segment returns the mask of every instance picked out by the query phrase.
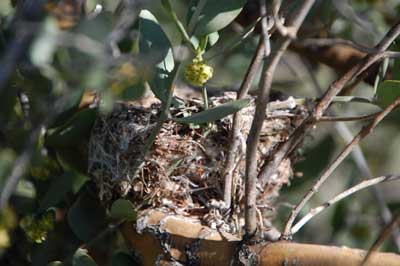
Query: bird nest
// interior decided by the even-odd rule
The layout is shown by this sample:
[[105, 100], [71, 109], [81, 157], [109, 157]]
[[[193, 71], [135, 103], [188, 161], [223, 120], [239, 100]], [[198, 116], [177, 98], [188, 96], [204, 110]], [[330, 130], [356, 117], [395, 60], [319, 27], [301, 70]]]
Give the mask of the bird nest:
[[[231, 232], [238, 232], [244, 223], [244, 182], [245, 168], [244, 157], [247, 137], [256, 105], [252, 104], [241, 111], [243, 117], [239, 138], [240, 145], [234, 152], [237, 159], [232, 173], [233, 179], [232, 205], [230, 209], [225, 208], [223, 192], [225, 168], [230, 144], [230, 131], [232, 124], [232, 116], [228, 116], [209, 125], [200, 125], [183, 124], [170, 120], [164, 123], [155, 140], [149, 153], [143, 158], [145, 143], [156, 125], [160, 112], [161, 105], [156, 103], [147, 108], [125, 103], [118, 103], [110, 114], [98, 116], [92, 131], [89, 146], [89, 173], [97, 185], [101, 200], [109, 202], [122, 197], [128, 197], [138, 209], [155, 209], [199, 218], [203, 222], [213, 228]], [[276, 145], [286, 140], [295, 127], [304, 116], [306, 110], [301, 106], [296, 106], [293, 99], [269, 103], [268, 117], [263, 124], [261, 141], [258, 150], [258, 167], [262, 165]], [[264, 187], [259, 189], [267, 192], [258, 200], [264, 223], [270, 220], [274, 211], [274, 202], [282, 185], [289, 183], [289, 179], [292, 175], [292, 166], [293, 156], [281, 162], [277, 172]], [[178, 108], [171, 109], [172, 116], [185, 116], [202, 110], [202, 102], [192, 98]], [[233, 93], [210, 98], [211, 108], [232, 100], [237, 96]]]

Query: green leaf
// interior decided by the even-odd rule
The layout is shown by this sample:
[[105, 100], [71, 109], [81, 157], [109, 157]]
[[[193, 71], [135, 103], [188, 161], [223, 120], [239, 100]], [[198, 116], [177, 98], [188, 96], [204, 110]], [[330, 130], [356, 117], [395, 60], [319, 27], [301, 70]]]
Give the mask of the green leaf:
[[167, 98], [169, 88], [172, 81], [172, 73], [175, 67], [171, 44], [166, 35], [160, 26], [156, 18], [147, 10], [142, 10], [139, 15], [139, 53], [148, 61], [148, 65], [152, 68], [153, 76], [148, 82], [153, 92], [161, 101], [165, 102]]
[[389, 105], [399, 97], [400, 97], [400, 80], [387, 80], [383, 82], [378, 86], [377, 95], [378, 99], [377, 100], [378, 105], [382, 108], [386, 108]]
[[31, 60], [34, 65], [41, 67], [45, 66], [51, 63], [53, 59], [54, 52], [56, 51], [57, 45], [57, 41], [58, 29], [54, 19], [47, 19], [43, 25], [39, 35], [34, 42], [31, 49], [30, 54]]
[[212, 32], [214, 33], [210, 33], [208, 36], [208, 43], [210, 47], [214, 46], [217, 42], [219, 40], [219, 36], [220, 37], [218, 32]]
[[84, 94], [84, 90], [78, 89], [74, 89], [70, 94], [70, 95], [66, 101], [59, 114], [55, 117], [54, 121], [49, 127], [49, 128], [53, 128], [61, 126], [64, 123], [74, 114], [79, 106], [80, 103], [83, 95]]
[[111, 266], [130, 266], [138, 264], [134, 262], [136, 262], [133, 258], [133, 257], [128, 254], [124, 252], [118, 252], [114, 254], [111, 259]]
[[103, 230], [107, 227], [107, 217], [105, 209], [101, 206], [101, 202], [99, 202], [97, 194], [93, 196], [94, 192], [92, 192], [87, 183], [87, 185], [82, 188], [81, 194], [71, 207], [68, 212], [67, 218], [69, 226], [76, 236], [82, 241], [86, 243], [93, 239], [96, 236]]
[[[237, 16], [241, 11], [246, 2], [245, 0], [221, 0], [217, 1], [213, 0], [207, 0], [207, 1], [203, 9], [200, 13], [194, 29], [194, 35], [201, 36], [216, 32], [224, 28], [232, 22]], [[197, 6], [198, 1], [191, 1], [189, 11], [188, 19], [190, 20], [191, 16], [190, 13], [193, 14], [193, 7]]]
[[75, 266], [97, 266], [96, 262], [88, 255], [86, 250], [82, 249], [78, 249], [73, 256], [72, 261], [72, 265]]
[[197, 124], [208, 123], [216, 120], [221, 119], [236, 112], [249, 105], [251, 99], [240, 99], [242, 100], [237, 100], [227, 103], [218, 106], [198, 113], [192, 115], [192, 116], [181, 118], [174, 118], [175, 121], [182, 123], [186, 123], [191, 124], [189, 123]]
[[136, 218], [137, 213], [132, 203], [128, 200], [122, 199], [118, 199], [112, 204], [110, 212], [110, 216], [115, 219], [135, 220]]
[[89, 137], [92, 127], [96, 117], [96, 109], [86, 109], [77, 113], [69, 120], [63, 125], [57, 128], [48, 131], [45, 141], [46, 145], [53, 147], [64, 147], [66, 148], [80, 144], [85, 137]]
[[74, 176], [72, 172], [67, 172], [57, 177], [53, 178], [52, 182], [46, 193], [41, 201], [39, 208], [39, 212], [43, 211], [53, 206], [54, 206], [60, 202], [66, 194], [68, 192], [72, 189], [72, 187]]
[[[204, 58], [206, 60], [210, 60], [218, 56], [226, 54], [228, 52], [244, 42], [251, 34], [254, 30], [256, 26], [259, 21], [259, 19], [258, 19], [252, 23], [245, 28], [240, 34], [229, 39], [223, 42], [223, 45], [219, 45], [214, 47], [210, 49], [205, 53]], [[211, 39], [216, 37], [214, 35], [212, 38], [213, 33], [209, 35], [209, 42], [211, 42]], [[210, 46], [212, 46], [211, 43]]]
[[63, 263], [60, 261], [54, 261], [48, 264], [46, 265], [49, 266], [63, 266]]
[[95, 18], [82, 20], [82, 22], [78, 25], [76, 29], [75, 28], [76, 33], [84, 35], [102, 44], [108, 36], [112, 30], [113, 22], [112, 24], [113, 17], [112, 13], [108, 11], [104, 11], [93, 17]]

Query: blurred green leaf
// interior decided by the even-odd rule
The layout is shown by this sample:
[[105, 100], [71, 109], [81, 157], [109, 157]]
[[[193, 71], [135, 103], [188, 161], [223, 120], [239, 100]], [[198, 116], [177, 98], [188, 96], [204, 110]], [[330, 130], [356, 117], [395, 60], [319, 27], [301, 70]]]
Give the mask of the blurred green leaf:
[[[252, 23], [245, 28], [240, 34], [229, 39], [225, 41], [224, 41], [222, 46], [216, 46], [208, 50], [204, 57], [206, 60], [210, 60], [220, 55], [222, 55], [238, 46], [246, 40], [254, 30], [256, 26], [259, 21], [259, 19], [258, 19]], [[211, 36], [215, 33], [213, 33], [209, 35], [209, 39], [211, 42]]]
[[86, 109], [77, 113], [69, 120], [63, 125], [57, 128], [48, 131], [45, 141], [46, 145], [53, 147], [57, 147], [61, 148], [63, 147], [67, 148], [71, 147], [76, 146], [81, 143], [84, 138], [89, 138], [91, 129], [95, 120], [97, 111], [94, 109]]
[[124, 252], [118, 252], [114, 254], [113, 255], [111, 259], [111, 266], [129, 266], [136, 265], [136, 261], [128, 254]]
[[151, 65], [154, 76], [148, 81], [153, 92], [163, 103], [167, 98], [168, 89], [169, 89], [172, 78], [171, 78], [174, 67], [174, 61], [171, 44], [166, 35], [158, 23], [157, 19], [153, 16], [151, 12], [147, 10], [142, 10], [139, 15], [139, 52], [149, 63]]
[[89, 256], [86, 250], [82, 249], [78, 249], [73, 256], [72, 263], [73, 266], [97, 266], [96, 262]]
[[180, 123], [184, 123], [191, 124], [189, 123], [197, 124], [208, 123], [216, 120], [221, 119], [236, 112], [249, 105], [251, 99], [240, 99], [242, 100], [237, 100], [223, 104], [213, 108], [197, 113], [187, 117], [181, 118], [174, 118], [172, 119]]
[[331, 222], [333, 233], [337, 233], [339, 230], [344, 229], [346, 224], [346, 219], [344, 218], [348, 216], [348, 201], [344, 200], [343, 201], [339, 201], [334, 207], [334, 211]]
[[[308, 178], [313, 178], [319, 175], [320, 173], [326, 166], [330, 162], [331, 156], [335, 149], [335, 142], [331, 136], [327, 136], [322, 140], [318, 143], [305, 151], [305, 160], [298, 163], [295, 166], [296, 171], [303, 172], [305, 178], [310, 179]], [[294, 182], [298, 181], [299, 182], [304, 183], [304, 179], [293, 179]]]
[[377, 100], [378, 104], [381, 108], [385, 108], [389, 105], [399, 97], [400, 97], [400, 81], [398, 80], [387, 80], [381, 83], [380, 82], [377, 92], [378, 99]]
[[82, 23], [79, 24], [75, 31], [77, 33], [85, 35], [94, 40], [98, 41], [99, 43], [103, 43], [107, 38], [109, 33], [111, 32], [113, 23], [112, 22], [113, 16], [112, 18], [112, 13], [108, 11], [104, 11], [95, 16], [94, 18], [82, 20]]
[[110, 212], [110, 216], [115, 219], [119, 219], [134, 220], [136, 219], [137, 213], [133, 205], [129, 200], [123, 199], [118, 199], [112, 204]]
[[98, 235], [107, 225], [107, 217], [105, 209], [101, 205], [101, 203], [98, 199], [97, 195], [94, 195], [94, 192], [90, 191], [88, 182], [82, 189], [79, 197], [74, 203], [69, 210], [67, 215], [68, 223], [71, 229], [78, 238], [82, 241], [86, 243], [88, 242]]
[[42, 199], [38, 210], [41, 212], [51, 207], [55, 206], [63, 199], [67, 192], [71, 190], [74, 177], [74, 173], [70, 172], [67, 172], [59, 176], [53, 178], [51, 184], [46, 193]]
[[54, 52], [56, 51], [57, 45], [57, 38], [58, 30], [56, 22], [54, 19], [49, 17], [45, 22], [38, 37], [36, 39], [32, 46], [30, 55], [33, 64], [37, 66], [45, 66], [51, 63], [53, 59]]
[[[203, 36], [211, 33], [216, 32], [224, 28], [228, 25], [235, 19], [242, 9], [246, 2], [245, 0], [221, 0], [217, 1], [207, 0], [207, 1], [203, 9], [200, 13], [194, 29], [194, 34], [197, 36]], [[196, 7], [199, 0], [192, 0], [189, 5], [189, 10], [188, 21], [190, 21], [191, 17], [194, 12], [194, 8]]]
[[54, 119], [54, 122], [47, 128], [55, 128], [60, 126], [66, 122], [76, 111], [79, 106], [81, 100], [84, 93], [84, 90], [77, 89], [72, 91], [71, 91], [69, 96], [65, 103], [60, 112]]
[[3, 180], [9, 173], [12, 168], [16, 155], [14, 151], [11, 149], [3, 149], [1, 150], [0, 151], [0, 187], [2, 187], [2, 184]]
[[63, 266], [63, 263], [60, 261], [54, 261], [48, 264], [46, 265], [49, 266]]

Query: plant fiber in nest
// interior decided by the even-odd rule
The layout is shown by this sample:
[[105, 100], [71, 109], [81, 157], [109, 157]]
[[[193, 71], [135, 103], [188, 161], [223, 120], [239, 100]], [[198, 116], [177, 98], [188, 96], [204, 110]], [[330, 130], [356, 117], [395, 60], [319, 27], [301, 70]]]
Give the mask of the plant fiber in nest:
[[[201, 126], [182, 124], [170, 120], [165, 123], [157, 136], [149, 154], [143, 159], [144, 144], [156, 124], [160, 111], [160, 104], [154, 104], [147, 108], [135, 106], [128, 103], [118, 103], [110, 114], [98, 116], [92, 131], [89, 147], [89, 174], [95, 181], [99, 190], [99, 197], [107, 202], [123, 197], [129, 198], [139, 210], [153, 209], [196, 217], [209, 226], [233, 233], [241, 230], [244, 222], [244, 192], [245, 158], [246, 141], [255, 107], [253, 101], [251, 105], [241, 110], [242, 119], [239, 149], [235, 151], [236, 161], [233, 176], [232, 208], [228, 210], [224, 208], [223, 193], [225, 166], [230, 143], [229, 134], [232, 123], [232, 115], [214, 122], [211, 126], [201, 125]], [[261, 140], [258, 150], [258, 166], [260, 167], [276, 145], [285, 141], [305, 114], [304, 108], [278, 101], [269, 103], [268, 119], [264, 122]], [[275, 174], [264, 188], [259, 187], [262, 196], [258, 200], [264, 224], [269, 224], [274, 212], [273, 204], [279, 193], [281, 186], [288, 183], [292, 173], [291, 161], [295, 158], [290, 158], [283, 161]], [[202, 111], [202, 101], [192, 98], [182, 106], [171, 110], [173, 116], [183, 116]], [[236, 99], [235, 93], [226, 93], [222, 96], [209, 98], [211, 107]], [[142, 162], [137, 170], [132, 168], [139, 161]]]

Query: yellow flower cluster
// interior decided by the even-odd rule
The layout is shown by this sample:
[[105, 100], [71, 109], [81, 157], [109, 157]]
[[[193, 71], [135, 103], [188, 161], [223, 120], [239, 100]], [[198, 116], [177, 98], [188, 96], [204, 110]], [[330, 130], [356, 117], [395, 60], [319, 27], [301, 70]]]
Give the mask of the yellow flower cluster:
[[45, 241], [47, 237], [47, 233], [52, 230], [54, 229], [54, 215], [50, 212], [45, 214], [39, 218], [35, 218], [32, 216], [26, 216], [21, 220], [20, 224], [25, 233], [30, 241], [37, 243], [41, 243]]
[[203, 86], [213, 75], [213, 68], [210, 66], [204, 63], [203, 59], [199, 56], [197, 56], [192, 60], [191, 64], [187, 65], [185, 70], [184, 75], [187, 81], [191, 84], [195, 86]]

